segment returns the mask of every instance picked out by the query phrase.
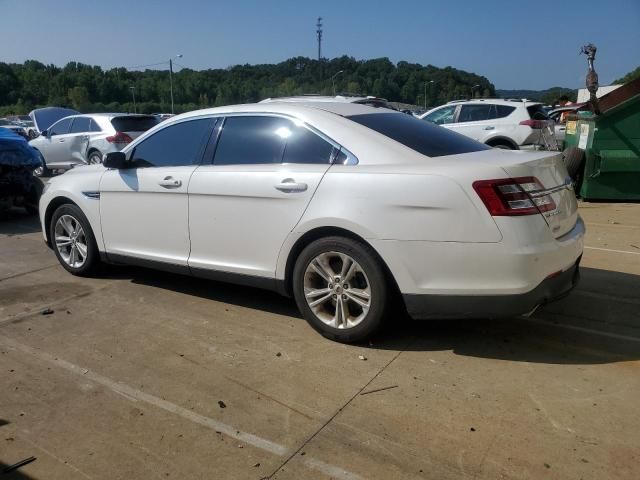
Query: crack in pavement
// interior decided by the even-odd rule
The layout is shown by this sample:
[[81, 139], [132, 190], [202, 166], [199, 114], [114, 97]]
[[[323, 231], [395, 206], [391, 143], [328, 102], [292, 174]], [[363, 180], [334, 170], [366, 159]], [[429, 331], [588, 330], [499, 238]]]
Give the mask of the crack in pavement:
[[[277, 467], [271, 474], [265, 476], [260, 480], [270, 480], [277, 473], [281, 470], [296, 456], [317, 436], [346, 408], [375, 380], [405, 351], [407, 345], [404, 349], [399, 351], [364, 385], [343, 405], [306, 440]], [[326, 464], [315, 459], [307, 458], [303, 463], [312, 468], [318, 468], [339, 478], [354, 480], [363, 479], [359, 475], [344, 471], [327, 471]]]
[[7, 277], [0, 278], [0, 282], [13, 279], [21, 276], [41, 271], [58, 266], [59, 262], [54, 264], [50, 265], [36, 269], [7, 276]]

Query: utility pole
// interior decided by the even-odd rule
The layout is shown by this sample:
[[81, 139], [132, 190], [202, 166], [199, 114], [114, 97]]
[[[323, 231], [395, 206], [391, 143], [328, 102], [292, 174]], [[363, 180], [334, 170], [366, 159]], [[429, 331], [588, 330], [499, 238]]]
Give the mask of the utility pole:
[[316, 34], [317, 32], [318, 50], [318, 61], [321, 61], [322, 57], [321, 52], [321, 46], [323, 34], [322, 25], [323, 27], [322, 21], [322, 17], [318, 17], [316, 27], [317, 27]]
[[135, 86], [130, 86], [130, 89], [132, 93], [133, 100], [134, 114], [137, 113], [136, 107], [135, 90]]
[[[170, 86], [171, 108], [171, 113], [174, 114], [174, 104], [173, 83], [173, 58], [169, 58], [170, 76]], [[179, 54], [174, 57], [176, 58], [180, 58], [184, 55], [180, 54]]]
[[427, 110], [427, 87], [429, 87], [429, 95], [431, 92], [431, 84], [435, 83], [435, 81], [433, 80], [428, 80], [430, 81], [426, 81], [424, 87], [424, 109]]

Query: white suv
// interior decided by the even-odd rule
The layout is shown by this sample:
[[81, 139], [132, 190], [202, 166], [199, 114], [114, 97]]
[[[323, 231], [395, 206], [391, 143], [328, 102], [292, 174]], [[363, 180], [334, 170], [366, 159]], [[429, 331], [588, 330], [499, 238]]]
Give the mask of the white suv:
[[493, 147], [507, 149], [518, 149], [523, 146], [534, 145], [539, 145], [551, 150], [557, 150], [553, 130], [549, 128], [552, 123], [545, 112], [542, 103], [523, 100], [483, 99], [465, 101], [453, 101], [424, 113], [419, 118], [426, 120], [457, 132]]

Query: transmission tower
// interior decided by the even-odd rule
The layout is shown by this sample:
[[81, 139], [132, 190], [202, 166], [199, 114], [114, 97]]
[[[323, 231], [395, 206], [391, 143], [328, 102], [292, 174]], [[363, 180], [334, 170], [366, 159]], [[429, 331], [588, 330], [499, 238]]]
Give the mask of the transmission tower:
[[321, 53], [321, 48], [323, 32], [322, 27], [323, 26], [322, 21], [322, 17], [318, 17], [316, 27], [317, 25], [317, 29], [316, 31], [317, 35], [318, 47], [318, 61], [321, 61], [322, 58]]

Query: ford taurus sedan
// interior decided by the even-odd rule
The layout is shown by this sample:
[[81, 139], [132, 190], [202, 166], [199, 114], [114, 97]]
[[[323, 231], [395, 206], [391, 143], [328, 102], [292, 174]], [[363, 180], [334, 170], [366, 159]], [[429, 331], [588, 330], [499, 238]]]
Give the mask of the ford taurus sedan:
[[44, 237], [65, 269], [76, 275], [89, 275], [100, 262], [139, 265], [270, 289], [293, 296], [306, 321], [324, 336], [343, 342], [361, 341], [372, 335], [385, 321], [397, 319], [398, 297], [413, 318], [504, 317], [529, 313], [542, 304], [567, 294], [577, 281], [585, 228], [578, 214], [575, 196], [560, 154], [496, 150], [438, 126], [386, 109], [346, 103], [276, 102], [201, 110], [173, 117], [140, 136], [121, 151], [107, 155], [103, 164], [78, 167], [51, 181], [41, 199], [40, 214]]

